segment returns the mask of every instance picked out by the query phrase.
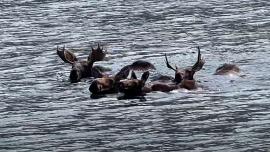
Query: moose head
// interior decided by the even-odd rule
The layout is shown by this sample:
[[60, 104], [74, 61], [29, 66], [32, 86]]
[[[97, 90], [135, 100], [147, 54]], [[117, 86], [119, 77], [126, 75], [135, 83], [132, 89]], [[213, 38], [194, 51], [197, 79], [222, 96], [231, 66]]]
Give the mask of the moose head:
[[89, 58], [85, 61], [86, 60], [81, 61], [77, 59], [76, 55], [68, 50], [65, 49], [65, 45], [61, 50], [57, 45], [57, 53], [60, 58], [66, 63], [68, 63], [72, 65], [72, 68], [70, 72], [70, 76], [69, 77], [71, 82], [76, 82], [80, 81], [81, 78], [92, 77], [103, 77], [103, 75], [99, 68], [93, 67], [94, 62], [98, 61], [102, 61], [104, 59], [107, 52], [102, 49], [104, 48], [101, 48], [99, 44], [98, 44], [97, 48], [95, 48], [91, 47], [91, 51], [92, 50], [88, 57]]
[[119, 91], [125, 94], [125, 95], [129, 95], [131, 96], [136, 95], [140, 95], [144, 93], [143, 88], [144, 87], [147, 80], [149, 76], [149, 71], [144, 72], [141, 77], [141, 79], [137, 79], [137, 77], [133, 70], [131, 76], [131, 78], [130, 79], [122, 80], [119, 82]]
[[175, 75], [174, 82], [177, 84], [183, 85], [181, 86], [188, 89], [192, 89], [194, 87], [192, 87], [193, 85], [191, 84], [195, 84], [194, 75], [197, 72], [201, 70], [205, 62], [204, 59], [202, 59], [199, 46], [197, 47], [198, 51], [198, 55], [196, 63], [191, 67], [185, 68], [178, 68], [176, 65], [174, 69], [171, 65], [170, 65], [168, 61], [166, 53], [165, 56], [166, 64], [168, 68], [173, 70], [174, 72], [175, 70]]

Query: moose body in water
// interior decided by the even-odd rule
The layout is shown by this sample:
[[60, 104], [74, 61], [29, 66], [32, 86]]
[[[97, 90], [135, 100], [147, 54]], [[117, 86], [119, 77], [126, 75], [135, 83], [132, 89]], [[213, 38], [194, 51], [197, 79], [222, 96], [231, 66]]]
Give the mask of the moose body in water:
[[91, 48], [92, 50], [90, 54], [89, 55], [87, 60], [78, 60], [76, 56], [71, 52], [63, 47], [62, 49], [59, 49], [57, 45], [57, 53], [60, 58], [66, 63], [68, 63], [72, 65], [72, 68], [70, 72], [70, 76], [69, 77], [71, 82], [77, 82], [81, 80], [82, 78], [93, 77], [97, 78], [99, 77], [103, 77], [104, 75], [102, 72], [103, 69], [99, 66], [93, 66], [93, 64], [97, 61], [102, 61], [105, 57], [106, 53], [107, 52], [102, 49], [99, 44], [98, 44], [97, 48]]
[[137, 79], [137, 77], [134, 72], [132, 72], [131, 77], [131, 79], [121, 80], [119, 83], [119, 91], [124, 93], [125, 95], [130, 96], [144, 95], [146, 93], [153, 91], [157, 91], [168, 92], [176, 89], [183, 88], [190, 90], [192, 89], [196, 89], [197, 87], [196, 80], [195, 82], [194, 75], [195, 73], [201, 70], [205, 62], [201, 56], [200, 49], [198, 46], [198, 55], [197, 62], [191, 67], [186, 68], [182, 69], [177, 67], [177, 65], [174, 69], [169, 63], [167, 57], [165, 53], [166, 64], [168, 68], [174, 70], [175, 72], [175, 76], [172, 80], [169, 76], [163, 76], [156, 80], [148, 84], [144, 83], [148, 80], [149, 72], [147, 71], [143, 73], [141, 79]]
[[116, 75], [109, 77], [96, 78], [91, 84], [89, 88], [89, 91], [93, 94], [100, 94], [113, 93], [117, 93], [119, 90], [119, 82], [122, 80], [127, 78], [131, 70], [134, 70], [143, 71], [151, 69], [155, 69], [154, 65], [146, 61], [144, 61], [138, 60], [140, 61], [136, 61], [129, 65], [124, 66]]
[[238, 75], [240, 73], [240, 69], [237, 65], [225, 63], [226, 64], [224, 64], [217, 68], [214, 74], [217, 75]]

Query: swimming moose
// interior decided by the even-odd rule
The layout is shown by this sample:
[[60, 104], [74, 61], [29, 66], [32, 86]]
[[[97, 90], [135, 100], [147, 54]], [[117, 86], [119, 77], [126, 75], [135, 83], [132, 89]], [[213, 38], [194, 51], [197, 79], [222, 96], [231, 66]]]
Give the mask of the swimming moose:
[[237, 65], [225, 63], [225, 64], [222, 65], [217, 68], [214, 74], [217, 75], [228, 75], [230, 76], [239, 75], [240, 71], [240, 69]]
[[97, 48], [91, 48], [91, 50], [92, 50], [87, 59], [88, 60], [78, 60], [75, 54], [74, 54], [68, 50], [64, 49], [66, 48], [64, 47], [61, 49], [60, 50], [57, 45], [57, 49], [57, 53], [60, 58], [66, 63], [68, 63], [72, 65], [72, 69], [71, 69], [69, 78], [72, 83], [80, 81], [82, 78], [93, 77], [97, 78], [99, 77], [103, 77], [102, 70], [103, 69], [98, 66], [93, 66], [94, 62], [98, 61], [102, 61], [104, 59], [107, 52], [102, 49], [104, 48], [101, 48], [99, 44], [98, 44]]

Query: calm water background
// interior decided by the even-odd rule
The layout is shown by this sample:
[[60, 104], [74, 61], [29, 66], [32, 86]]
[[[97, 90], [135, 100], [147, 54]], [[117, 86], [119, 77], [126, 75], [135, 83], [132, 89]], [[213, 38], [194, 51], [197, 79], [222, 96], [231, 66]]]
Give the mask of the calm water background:
[[[60, 1], [50, 0], [22, 0], [18, 1], [0, 0], [0, 57], [0, 151], [199, 151], [236, 151], [270, 151], [270, 145], [270, 75], [269, 71], [270, 43], [270, 2], [266, 0], [255, 1], [251, 0], [230, 1], [220, 0], [185, 0], [181, 1], [171, 0], [166, 1], [156, 0], [139, 1], [123, 0], [108, 1], [64, 0]], [[109, 52], [107, 61], [96, 63], [111, 68], [113, 73], [117, 72], [121, 67], [138, 59], [150, 61], [158, 68], [152, 72], [152, 77], [159, 74], [170, 74], [174, 72], [164, 67], [164, 51], [168, 54], [171, 62], [183, 67], [191, 65], [196, 61], [196, 44], [200, 45], [206, 62], [204, 69], [197, 73], [196, 77], [203, 88], [195, 91], [176, 90], [170, 93], [163, 93], [157, 92], [148, 94], [145, 101], [133, 99], [127, 100], [117, 100], [118, 94], [111, 95], [98, 99], [91, 99], [88, 89], [91, 79], [85, 79], [76, 84], [71, 84], [68, 79], [70, 66], [59, 59], [56, 53], [56, 45], [65, 46], [72, 49], [82, 59], [87, 57], [90, 46], [95, 46], [98, 42], [102, 43]], [[221, 64], [226, 62], [235, 63], [242, 69], [241, 77], [226, 77], [212, 75], [216, 68]]]

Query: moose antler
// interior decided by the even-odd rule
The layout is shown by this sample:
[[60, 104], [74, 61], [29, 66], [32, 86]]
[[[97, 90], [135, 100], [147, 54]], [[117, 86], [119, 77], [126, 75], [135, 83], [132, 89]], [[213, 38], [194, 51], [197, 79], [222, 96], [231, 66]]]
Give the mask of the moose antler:
[[150, 69], [156, 70], [154, 69], [156, 69], [154, 65], [151, 63], [146, 61], [140, 60], [134, 62], [130, 65], [130, 69], [140, 71], [146, 71]]
[[116, 80], [125, 79], [127, 78], [131, 70], [134, 71], [147, 71], [151, 69], [155, 69], [154, 65], [149, 62], [141, 60], [137, 60], [139, 61], [136, 61], [129, 65], [124, 66], [115, 76]]
[[166, 53], [165, 54], [166, 64], [169, 69], [171, 69], [175, 71], [177, 71], [177, 67], [175, 68], [174, 68], [169, 64]]
[[202, 69], [203, 65], [204, 65], [205, 61], [206, 60], [202, 59], [200, 51], [200, 47], [198, 45], [197, 47], [198, 51], [198, 55], [197, 62], [192, 66], [192, 70], [196, 72]]
[[99, 42], [98, 45], [96, 49], [95, 50], [92, 46], [91, 48], [92, 52], [91, 53], [88, 57], [88, 61], [94, 62], [99, 61], [105, 60], [104, 59], [107, 53], [107, 51], [104, 51], [102, 46], [101, 48]]
[[68, 63], [72, 64], [76, 61], [78, 61], [75, 55], [71, 52], [65, 49], [65, 45], [61, 51], [57, 45], [57, 53], [60, 58], [66, 63]]

